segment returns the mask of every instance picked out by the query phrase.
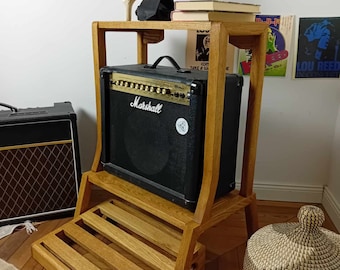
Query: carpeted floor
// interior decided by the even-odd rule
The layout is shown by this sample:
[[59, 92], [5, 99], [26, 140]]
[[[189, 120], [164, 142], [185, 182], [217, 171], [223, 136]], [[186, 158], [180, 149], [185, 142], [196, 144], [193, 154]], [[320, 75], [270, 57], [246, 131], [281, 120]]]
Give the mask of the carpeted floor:
[[10, 264], [9, 264], [3, 260], [1, 258], [0, 261], [0, 269], [3, 270], [17, 270], [17, 268]]

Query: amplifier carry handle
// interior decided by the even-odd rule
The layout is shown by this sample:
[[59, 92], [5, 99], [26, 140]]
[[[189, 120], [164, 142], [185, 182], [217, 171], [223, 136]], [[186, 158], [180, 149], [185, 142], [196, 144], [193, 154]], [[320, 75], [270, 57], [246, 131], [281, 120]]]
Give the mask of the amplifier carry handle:
[[7, 104], [3, 103], [0, 102], [0, 106], [2, 106], [8, 108], [13, 112], [18, 112], [18, 109], [17, 108]]
[[170, 56], [161, 56], [153, 63], [155, 64], [149, 65], [145, 65], [144, 68], [156, 69], [158, 64], [165, 58], [169, 60], [173, 66], [177, 69], [177, 72], [182, 73], [190, 73], [192, 72], [188, 69], [184, 69], [180, 67], [174, 59]]

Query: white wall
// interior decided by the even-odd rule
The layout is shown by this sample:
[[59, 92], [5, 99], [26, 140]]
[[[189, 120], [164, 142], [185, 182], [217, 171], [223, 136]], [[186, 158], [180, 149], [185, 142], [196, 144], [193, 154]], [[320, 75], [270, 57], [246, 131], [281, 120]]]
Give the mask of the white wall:
[[336, 225], [338, 230], [340, 231], [340, 165], [339, 167], [340, 161], [340, 108], [339, 108], [333, 142], [332, 153], [331, 165], [330, 170], [330, 177], [327, 186], [325, 187], [325, 191], [323, 199], [323, 204], [327, 210], [328, 213], [331, 217], [333, 221]]
[[93, 158], [95, 140], [95, 105], [91, 29], [91, 23], [95, 20], [124, 20], [123, 8], [123, 1], [105, 0], [75, 0], [71, 1], [63, 0], [38, 0], [32, 1], [18, 0], [0, 1], [0, 33], [1, 37], [0, 48], [0, 101], [22, 108], [51, 106], [54, 102], [71, 101], [78, 115], [78, 123], [81, 151], [82, 166], [84, 170], [88, 170]]
[[[340, 230], [340, 172], [339, 168], [340, 156], [340, 113], [339, 109], [340, 99], [340, 79], [299, 79], [291, 80], [291, 71], [285, 79], [271, 78], [265, 78], [261, 124], [260, 128], [255, 180], [255, 190], [257, 185], [260, 193], [266, 198], [275, 199], [275, 195], [284, 200], [296, 200], [311, 202], [317, 202], [321, 200], [338, 228]], [[339, 2], [335, 0], [313, 1], [306, 2], [302, 0], [286, 1], [282, 6], [279, 1], [272, 1], [258, 0], [249, 2], [261, 4], [263, 14], [295, 14], [297, 23], [299, 17], [307, 17], [340, 16], [339, 9]], [[296, 23], [295, 32], [297, 33], [298, 24]], [[290, 57], [292, 68], [293, 61]], [[326, 187], [323, 193], [322, 187]]]
[[[0, 48], [0, 101], [21, 107], [49, 106], [58, 101], [71, 101], [78, 115], [78, 123], [83, 171], [89, 169], [93, 157], [95, 142], [95, 109], [92, 55], [91, 22], [95, 20], [124, 20], [124, 6], [122, 0], [75, 0], [71, 1], [61, 0], [13, 0], [0, 2], [0, 33], [1, 37]], [[340, 91], [338, 79], [291, 79], [292, 59], [291, 53], [288, 75], [284, 78], [265, 78], [255, 178], [255, 188], [259, 189], [259, 198], [308, 201], [321, 201], [323, 186], [329, 183], [330, 188], [339, 190], [340, 173], [335, 164], [339, 162], [340, 150], [334, 150], [332, 159], [332, 149], [338, 149], [340, 119], [339, 112]], [[261, 4], [262, 14], [294, 14], [298, 17], [309, 16], [340, 16], [339, 11], [340, 5], [337, 0], [309, 1], [298, 0], [282, 2], [282, 1], [249, 0], [248, 2]], [[110, 63], [118, 64], [135, 63], [136, 55], [134, 34], [115, 34], [108, 37], [110, 47], [108, 55]], [[151, 62], [163, 53], [174, 56], [180, 64], [184, 66], [185, 48], [185, 33], [166, 32], [166, 41], [158, 45], [151, 45], [149, 61]], [[340, 193], [336, 191], [333, 196], [339, 203]], [[135, 10], [140, 0], [133, 5]], [[247, 88], [249, 78], [245, 78]]]
[[[10, 1], [0, 1], [0, 101], [20, 108], [52, 106], [54, 102], [71, 101], [78, 116], [78, 123], [82, 168], [86, 170], [90, 169], [95, 148], [96, 133], [95, 126], [95, 100], [93, 70], [91, 23], [95, 21], [125, 20], [125, 7], [122, 0], [71, 0], [37, 0], [33, 1], [21, 0], [12, 0]], [[136, 55], [135, 37], [132, 33], [108, 36], [109, 42], [116, 48], [108, 52], [109, 62], [116, 64], [135, 63]], [[173, 38], [167, 43], [155, 47], [150, 54], [150, 59], [154, 59], [159, 55], [165, 53], [173, 55], [177, 58], [184, 59], [184, 52], [176, 46], [181, 43], [184, 50], [184, 39], [179, 39], [181, 35], [171, 34]], [[135, 2], [133, 10], [138, 6], [141, 0]], [[132, 18], [136, 20], [136, 15]]]
[[329, 188], [333, 191], [333, 193], [336, 198], [340, 198], [340, 165], [339, 167], [340, 161], [340, 109], [339, 107], [339, 111], [336, 124], [336, 128], [334, 136], [333, 146], [332, 153], [332, 158], [330, 176], [330, 180], [328, 184]]

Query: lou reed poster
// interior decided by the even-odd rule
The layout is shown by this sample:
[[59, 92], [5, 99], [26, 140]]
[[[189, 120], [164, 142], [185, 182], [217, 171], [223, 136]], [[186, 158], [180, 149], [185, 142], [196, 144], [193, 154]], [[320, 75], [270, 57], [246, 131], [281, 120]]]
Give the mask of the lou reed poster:
[[339, 78], [340, 70], [340, 52], [339, 48], [340, 42], [340, 17], [310, 17], [308, 18], [300, 18], [299, 23], [298, 40], [296, 61], [295, 68], [295, 78]]

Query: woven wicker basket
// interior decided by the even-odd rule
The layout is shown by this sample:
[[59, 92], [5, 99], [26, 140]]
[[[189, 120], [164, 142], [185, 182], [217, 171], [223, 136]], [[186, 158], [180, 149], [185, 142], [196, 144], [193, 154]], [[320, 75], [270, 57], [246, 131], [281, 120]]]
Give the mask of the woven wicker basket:
[[284, 223], [268, 225], [258, 230], [248, 241], [247, 248], [244, 260], [244, 270], [282, 270], [286, 269], [317, 270], [340, 270], [340, 235], [321, 227], [325, 219], [323, 211], [315, 206], [307, 205], [300, 208], [298, 215], [299, 223]]

